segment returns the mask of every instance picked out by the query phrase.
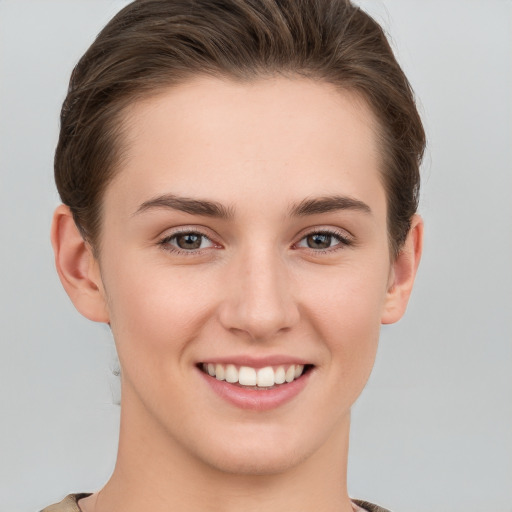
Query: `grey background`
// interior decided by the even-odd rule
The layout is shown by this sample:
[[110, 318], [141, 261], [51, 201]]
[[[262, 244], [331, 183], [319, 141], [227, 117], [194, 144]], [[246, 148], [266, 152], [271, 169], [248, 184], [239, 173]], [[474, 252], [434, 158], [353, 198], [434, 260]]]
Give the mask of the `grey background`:
[[[408, 315], [398, 324], [384, 328], [375, 370], [363, 395], [354, 408], [349, 473], [350, 494], [380, 503], [396, 512], [441, 512], [512, 511], [512, 4], [510, 0], [361, 1], [362, 6], [376, 16], [390, 34], [399, 59], [416, 90], [430, 142], [423, 170], [422, 213], [426, 222], [426, 248]], [[96, 490], [107, 480], [115, 460], [119, 414], [117, 380], [111, 373], [116, 361], [108, 328], [88, 322], [74, 311], [55, 274], [48, 232], [53, 208], [59, 203], [52, 179], [52, 159], [58, 131], [58, 114], [72, 67], [100, 29], [125, 2], [109, 0], [0, 0], [0, 314], [0, 512], [31, 512], [62, 498], [66, 493]]]

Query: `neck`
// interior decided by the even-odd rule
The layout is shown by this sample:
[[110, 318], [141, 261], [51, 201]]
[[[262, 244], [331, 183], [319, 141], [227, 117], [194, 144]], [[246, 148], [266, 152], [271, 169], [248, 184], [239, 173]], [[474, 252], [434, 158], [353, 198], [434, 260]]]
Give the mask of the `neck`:
[[188, 512], [233, 512], [241, 510], [249, 512], [293, 510], [299, 512], [315, 509], [325, 512], [353, 512], [346, 488], [346, 473], [350, 417], [347, 415], [324, 444], [310, 456], [293, 466], [277, 472], [268, 472], [264, 474], [225, 472], [200, 460], [180, 445], [158, 426], [147, 420], [140, 410], [134, 411], [122, 406], [120, 437], [118, 456], [115, 469], [110, 480], [100, 492], [80, 501], [82, 512], [103, 512], [121, 510], [125, 512], [184, 510]]

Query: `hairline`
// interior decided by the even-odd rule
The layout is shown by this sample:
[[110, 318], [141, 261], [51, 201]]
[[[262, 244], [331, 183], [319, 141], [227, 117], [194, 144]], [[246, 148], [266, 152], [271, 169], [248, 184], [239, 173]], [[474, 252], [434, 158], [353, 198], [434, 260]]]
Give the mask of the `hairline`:
[[123, 165], [129, 158], [131, 143], [128, 135], [130, 128], [130, 118], [140, 106], [168, 93], [175, 88], [204, 79], [213, 79], [240, 84], [253, 84], [277, 78], [305, 80], [330, 86], [336, 93], [348, 93], [356, 106], [367, 110], [371, 115], [372, 122], [368, 124], [374, 136], [377, 155], [379, 181], [384, 189], [386, 201], [386, 225], [390, 257], [392, 261], [397, 257], [401, 248], [393, 238], [391, 231], [389, 193], [386, 181], [390, 158], [385, 125], [364, 90], [348, 83], [337, 83], [314, 71], [286, 69], [250, 69], [245, 72], [216, 69], [201, 70], [189, 69], [175, 77], [171, 76], [172, 69], [167, 76], [163, 73], [145, 84], [144, 88], [134, 88], [109, 105], [116, 109], [105, 125], [107, 131], [112, 131], [111, 145], [114, 155], [110, 174], [98, 196], [97, 224], [94, 239], [75, 221], [83, 237], [89, 244], [95, 257], [99, 258], [101, 251], [102, 220], [104, 215], [104, 198], [107, 190], [122, 170]]

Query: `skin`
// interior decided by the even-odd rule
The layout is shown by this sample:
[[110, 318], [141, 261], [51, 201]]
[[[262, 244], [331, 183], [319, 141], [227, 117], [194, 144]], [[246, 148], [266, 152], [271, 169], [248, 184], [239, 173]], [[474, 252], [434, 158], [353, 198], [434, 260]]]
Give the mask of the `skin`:
[[[381, 323], [397, 322], [405, 310], [421, 253], [422, 221], [416, 216], [401, 254], [392, 261], [388, 243], [385, 194], [381, 181], [375, 119], [365, 103], [352, 93], [336, 91], [331, 85], [299, 78], [273, 78], [242, 84], [203, 76], [134, 105], [126, 117], [129, 153], [123, 168], [106, 190], [98, 260], [81, 238], [65, 205], [56, 209], [51, 235], [60, 279], [78, 310], [91, 320], [110, 323], [120, 358], [122, 387], [120, 442], [116, 469], [103, 490], [79, 502], [83, 512], [188, 510], [192, 512], [245, 510], [352, 511], [345, 483], [351, 407], [367, 382], [375, 357]], [[208, 387], [195, 365], [215, 358], [242, 355], [259, 357], [277, 354], [301, 358], [314, 365], [305, 388], [285, 405], [266, 411], [243, 410], [223, 400]], [[163, 194], [218, 202], [232, 216], [225, 218], [180, 211], [166, 206], [140, 207]], [[367, 207], [338, 208], [304, 215], [289, 214], [293, 206], [310, 199], [336, 196], [358, 201]], [[175, 251], [181, 238], [169, 239], [178, 230], [205, 234], [201, 249]], [[310, 247], [312, 234], [328, 230], [338, 234], [327, 238], [327, 248]]]

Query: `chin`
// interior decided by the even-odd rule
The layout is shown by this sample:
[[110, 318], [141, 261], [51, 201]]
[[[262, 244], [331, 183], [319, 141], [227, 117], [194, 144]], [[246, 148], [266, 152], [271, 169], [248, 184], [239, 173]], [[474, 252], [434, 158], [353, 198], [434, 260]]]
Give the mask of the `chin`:
[[[247, 438], [242, 440], [227, 436], [223, 440], [222, 445], [214, 447], [211, 443], [207, 453], [203, 452], [202, 457], [197, 453], [210, 467], [225, 473], [244, 475], [273, 475], [283, 473], [299, 465], [313, 453], [316, 447], [311, 446], [310, 450], [304, 449], [308, 444], [296, 439], [292, 439], [290, 435], [286, 437], [280, 436], [275, 437], [257, 433], [250, 438], [252, 442], [247, 443]], [[231, 439], [229, 445], [224, 444], [226, 439]]]
[[268, 476], [280, 474], [286, 472], [300, 464], [305, 457], [298, 457], [296, 453], [290, 456], [290, 454], [281, 452], [272, 456], [261, 453], [255, 457], [251, 454], [229, 453], [225, 453], [221, 456], [210, 462], [210, 466], [215, 469], [224, 473], [246, 476]]

